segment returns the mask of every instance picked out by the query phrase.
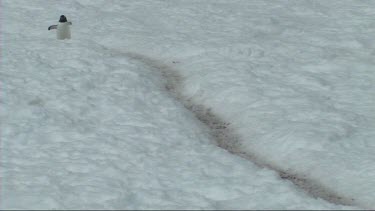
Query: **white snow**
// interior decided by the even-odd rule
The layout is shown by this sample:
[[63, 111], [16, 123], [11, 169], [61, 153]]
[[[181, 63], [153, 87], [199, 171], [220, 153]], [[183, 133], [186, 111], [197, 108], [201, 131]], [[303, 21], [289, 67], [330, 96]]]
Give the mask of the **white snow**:
[[[45, 1], [39, 0], [2, 0], [1, 18], [0, 123], [1, 158], [0, 179], [0, 209], [336, 209], [375, 208], [375, 145], [373, 141], [375, 134], [375, 86], [373, 38], [375, 31], [372, 19], [375, 12], [375, 1], [310, 1], [182, 0], [178, 1], [168, 0], [94, 0]], [[240, 138], [240, 150], [270, 168], [262, 168], [217, 146], [209, 128], [167, 90], [163, 71], [171, 71], [181, 77], [178, 90], [182, 100], [197, 105], [201, 105], [229, 124], [230, 129]], [[338, 205], [312, 196], [289, 181], [280, 178], [276, 169], [313, 182], [342, 197], [352, 206]], [[55, 31], [47, 31], [48, 26], [55, 24], [63, 13], [72, 23], [72, 40], [56, 41]]]

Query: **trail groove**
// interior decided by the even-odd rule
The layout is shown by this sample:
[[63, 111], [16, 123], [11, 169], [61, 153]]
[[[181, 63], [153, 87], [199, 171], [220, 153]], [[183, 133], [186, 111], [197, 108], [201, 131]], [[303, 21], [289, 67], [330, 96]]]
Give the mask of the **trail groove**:
[[132, 52], [125, 52], [114, 50], [110, 50], [116, 54], [120, 54], [128, 58], [141, 62], [147, 66], [160, 72], [166, 81], [166, 89], [171, 95], [185, 106], [189, 110], [194, 113], [198, 120], [206, 125], [210, 128], [211, 135], [215, 140], [216, 144], [230, 153], [239, 156], [252, 162], [262, 168], [267, 168], [276, 172], [277, 172], [280, 177], [293, 183], [297, 188], [301, 189], [309, 195], [315, 198], [319, 198], [338, 205], [354, 206], [358, 206], [353, 199], [346, 198], [322, 185], [317, 181], [312, 180], [305, 175], [300, 175], [283, 170], [280, 168], [259, 159], [250, 152], [246, 152], [241, 149], [240, 140], [236, 134], [230, 129], [230, 124], [222, 119], [208, 108], [187, 98], [182, 96], [180, 84], [181, 84], [183, 80], [179, 73], [179, 71], [172, 66], [174, 62], [169, 65], [163, 62], [141, 54]]

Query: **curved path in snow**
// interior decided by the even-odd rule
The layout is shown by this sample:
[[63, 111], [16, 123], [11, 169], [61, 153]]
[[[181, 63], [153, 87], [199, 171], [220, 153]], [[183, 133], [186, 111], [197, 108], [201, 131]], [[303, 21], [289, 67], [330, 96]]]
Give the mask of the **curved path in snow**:
[[160, 72], [166, 80], [166, 89], [171, 95], [185, 106], [189, 110], [194, 113], [199, 120], [210, 128], [211, 134], [218, 146], [231, 153], [246, 159], [263, 168], [267, 168], [277, 172], [279, 176], [283, 179], [289, 180], [299, 188], [303, 190], [308, 194], [316, 198], [320, 198], [329, 202], [340, 205], [355, 206], [361, 206], [353, 203], [353, 199], [344, 198], [341, 194], [328, 189], [319, 183], [319, 181], [314, 181], [305, 176], [290, 173], [274, 166], [273, 165], [259, 159], [248, 152], [243, 151], [239, 145], [240, 141], [236, 134], [230, 129], [230, 124], [216, 115], [209, 109], [202, 105], [194, 103], [189, 99], [187, 99], [181, 95], [180, 85], [183, 79], [179, 74], [179, 71], [173, 67], [173, 64], [169, 65], [164, 62], [136, 52], [126, 52], [119, 50], [109, 48], [101, 46], [115, 55], [122, 55], [130, 59], [136, 60], [155, 70]]

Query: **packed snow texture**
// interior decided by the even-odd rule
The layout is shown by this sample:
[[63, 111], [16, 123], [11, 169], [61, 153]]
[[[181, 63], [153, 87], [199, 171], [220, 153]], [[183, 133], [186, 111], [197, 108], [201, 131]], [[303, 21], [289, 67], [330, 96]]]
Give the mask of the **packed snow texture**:
[[[0, 108], [1, 130], [0, 209], [337, 209], [354, 208], [334, 204], [309, 195], [271, 169], [260, 167], [217, 146], [208, 128], [167, 91], [165, 79], [159, 67], [168, 64], [181, 76], [179, 91], [182, 98], [196, 105], [201, 105], [228, 123], [230, 128], [240, 139], [240, 148], [261, 163], [318, 183], [348, 200], [349, 204], [362, 208], [375, 208], [375, 131], [375, 75], [372, 69], [374, 63], [375, 1], [313, 1], [183, 0], [72, 0], [68, 1], [20, 0], [1, 0], [1, 60], [0, 81], [1, 85]], [[72, 22], [72, 40], [56, 41], [55, 31], [47, 31], [48, 26], [55, 24], [62, 13]], [[149, 65], [148, 57], [161, 65]]]

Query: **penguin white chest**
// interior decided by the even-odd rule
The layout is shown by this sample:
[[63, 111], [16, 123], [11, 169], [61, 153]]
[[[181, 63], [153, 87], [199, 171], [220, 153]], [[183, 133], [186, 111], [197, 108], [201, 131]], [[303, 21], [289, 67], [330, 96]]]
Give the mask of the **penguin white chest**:
[[71, 38], [70, 25], [69, 27], [70, 23], [69, 22], [65, 22], [63, 23], [59, 23], [57, 26], [57, 39], [61, 40], [65, 39], [69, 39]]

